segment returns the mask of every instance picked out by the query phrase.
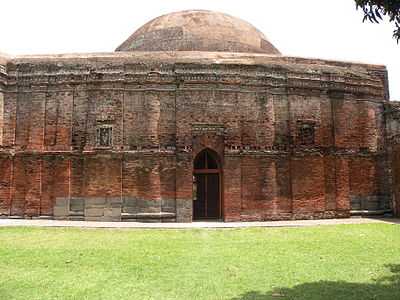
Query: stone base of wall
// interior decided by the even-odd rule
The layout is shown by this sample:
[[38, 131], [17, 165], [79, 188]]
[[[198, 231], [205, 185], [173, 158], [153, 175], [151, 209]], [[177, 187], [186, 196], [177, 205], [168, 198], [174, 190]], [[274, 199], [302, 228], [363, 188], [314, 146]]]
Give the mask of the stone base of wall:
[[369, 210], [373, 211], [384, 210], [390, 210], [391, 208], [391, 198], [388, 196], [352, 196], [350, 197], [351, 209], [354, 210]]
[[393, 205], [393, 215], [396, 217], [400, 217], [400, 199], [398, 199], [397, 200], [396, 195], [394, 195], [393, 200], [392, 207]]
[[91, 197], [89, 198], [57, 198], [54, 208], [54, 219], [63, 220], [107, 221], [119, 221], [142, 222], [176, 222], [175, 205], [175, 200], [157, 200], [152, 201], [135, 198], [125, 198], [125, 199], [109, 197], [110, 198], [98, 197]]
[[120, 198], [94, 198], [57, 198], [56, 201], [53, 212], [54, 219], [63, 220], [75, 220], [98, 221], [121, 221], [122, 201]]
[[293, 213], [289, 213], [273, 214], [273, 215], [253, 213], [251, 214], [243, 214], [232, 216], [228, 216], [223, 220], [226, 222], [237, 222], [242, 221], [240, 222], [263, 221], [274, 221], [297, 220], [305, 220], [322, 219], [345, 218], [350, 218], [350, 211], [326, 211], [322, 212], [306, 213], [308, 212], [300, 213], [301, 212]]
[[[180, 216], [173, 212], [128, 213], [124, 212], [124, 208], [121, 207], [121, 202], [116, 199], [93, 198], [88, 201], [84, 201], [84, 205], [76, 198], [69, 201], [66, 199], [60, 199], [54, 209], [54, 216], [38, 216], [34, 217], [26, 216], [11, 216], [4, 214], [0, 216], [0, 218], [37, 219], [45, 219], [68, 220], [74, 221], [78, 220], [83, 221], [113, 221], [157, 223], [166, 222], [192, 222], [192, 218], [187, 208], [185, 214]], [[324, 211], [326, 212], [305, 213], [285, 213], [269, 215], [267, 214], [252, 213], [232, 215], [224, 217], [224, 222], [240, 222], [263, 221], [305, 220], [343, 218], [348, 218], [351, 216], [350, 211]], [[68, 204], [70, 208], [68, 211]]]

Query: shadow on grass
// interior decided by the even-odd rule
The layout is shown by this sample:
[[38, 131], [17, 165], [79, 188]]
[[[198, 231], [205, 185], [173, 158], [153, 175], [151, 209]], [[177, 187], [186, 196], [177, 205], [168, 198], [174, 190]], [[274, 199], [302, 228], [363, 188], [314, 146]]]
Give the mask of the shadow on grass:
[[374, 219], [386, 222], [386, 223], [395, 224], [400, 224], [400, 218], [388, 217], [378, 217], [374, 218], [371, 219]]
[[356, 283], [341, 281], [321, 281], [301, 284], [291, 288], [282, 288], [264, 293], [256, 291], [251, 291], [231, 299], [233, 300], [261, 300], [294, 299], [298, 300], [303, 299], [311, 300], [314, 299], [321, 299], [328, 300], [332, 299], [357, 300], [367, 300], [371, 299], [384, 300], [389, 300], [400, 299], [400, 265], [386, 265], [392, 273], [392, 275], [379, 278], [372, 283]]

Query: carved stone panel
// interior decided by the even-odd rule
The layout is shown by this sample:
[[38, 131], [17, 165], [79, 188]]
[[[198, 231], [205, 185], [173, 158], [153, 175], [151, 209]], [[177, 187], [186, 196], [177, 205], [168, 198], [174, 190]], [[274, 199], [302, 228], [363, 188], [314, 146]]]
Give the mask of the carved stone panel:
[[96, 146], [102, 148], [107, 148], [112, 147], [112, 126], [108, 125], [101, 125], [103, 126], [99, 126], [96, 131]]

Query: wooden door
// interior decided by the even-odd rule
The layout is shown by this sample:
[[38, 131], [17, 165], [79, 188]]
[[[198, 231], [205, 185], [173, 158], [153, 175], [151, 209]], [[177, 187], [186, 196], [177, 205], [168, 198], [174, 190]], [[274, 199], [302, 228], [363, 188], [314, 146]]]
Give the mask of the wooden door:
[[220, 185], [219, 174], [215, 174], [211, 173], [211, 174], [195, 174], [196, 196], [193, 205], [193, 215], [194, 219], [220, 219]]
[[193, 189], [194, 193], [193, 202], [193, 219], [217, 219], [221, 218], [221, 190], [220, 169], [217, 161], [215, 158], [215, 154], [206, 149], [197, 156], [194, 163], [194, 184]]

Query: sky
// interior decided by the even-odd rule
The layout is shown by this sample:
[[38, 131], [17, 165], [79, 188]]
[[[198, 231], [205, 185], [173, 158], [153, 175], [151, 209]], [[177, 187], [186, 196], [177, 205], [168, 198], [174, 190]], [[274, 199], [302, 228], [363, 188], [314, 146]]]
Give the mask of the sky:
[[386, 65], [388, 69], [391, 100], [400, 100], [400, 47], [392, 37], [393, 25], [386, 22], [379, 24], [362, 23], [363, 11], [357, 11], [353, 0], [337, 0], [333, 1], [321, 0], [248, 0], [244, 1], [226, 0], [112, 0], [1, 0], [0, 9], [0, 51], [13, 55], [24, 54], [45, 54], [87, 52], [111, 52], [137, 29], [148, 21], [160, 15], [176, 11], [191, 9], [205, 9], [223, 12], [247, 21], [263, 32], [274, 45], [285, 55], [360, 62]]

